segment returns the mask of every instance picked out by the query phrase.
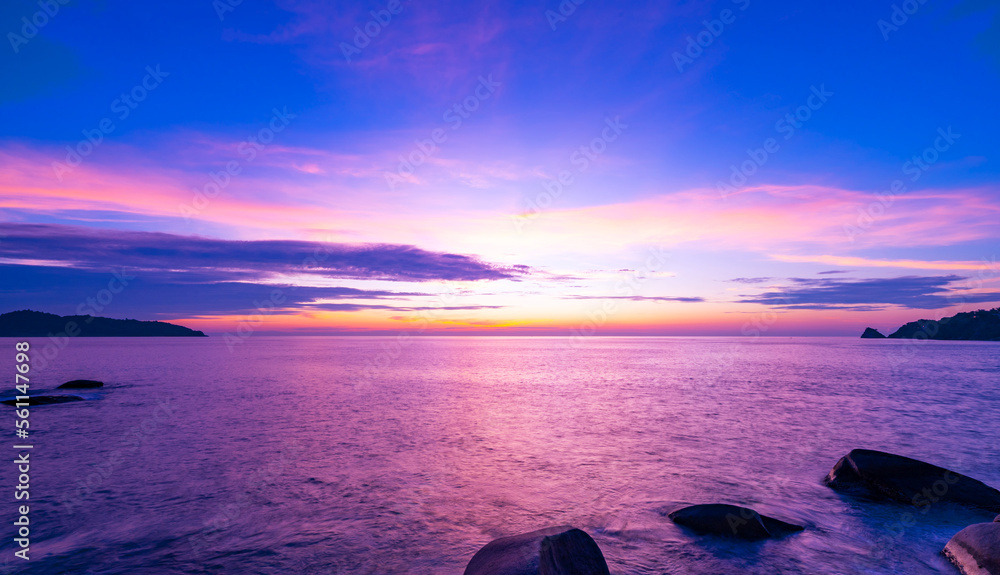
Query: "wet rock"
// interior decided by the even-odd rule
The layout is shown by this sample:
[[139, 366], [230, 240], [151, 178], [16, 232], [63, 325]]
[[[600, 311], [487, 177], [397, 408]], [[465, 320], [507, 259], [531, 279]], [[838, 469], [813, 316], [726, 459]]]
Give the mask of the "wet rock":
[[765, 516], [752, 509], [728, 504], [705, 504], [686, 507], [675, 511], [668, 515], [671, 520], [698, 533], [708, 534], [752, 540], [775, 538], [803, 530], [802, 526], [796, 525]]
[[827, 485], [836, 490], [882, 499], [889, 499], [906, 503], [925, 509], [940, 501], [951, 502], [1000, 513], [1000, 491], [986, 485], [979, 481], [952, 471], [914, 459], [873, 450], [855, 449], [839, 460], [824, 480]]
[[578, 529], [572, 529], [561, 533], [545, 537], [541, 542], [540, 555], [539, 575], [609, 575], [609, 568], [598, 545], [589, 535]]
[[14, 406], [18, 403], [27, 403], [31, 406], [35, 406], [64, 403], [78, 401], [84, 401], [83, 397], [72, 395], [52, 395], [50, 396], [40, 395], [31, 396], [26, 400], [19, 400], [15, 398], [0, 400], [1, 403]]
[[944, 555], [956, 566], [963, 575], [1000, 575], [1000, 522], [975, 524], [967, 527], [955, 535], [948, 543], [943, 551]]
[[609, 570], [600, 548], [587, 533], [569, 526], [558, 526], [518, 535], [496, 539], [485, 546], [474, 555], [464, 571], [464, 575], [609, 575]]
[[72, 380], [61, 385], [56, 389], [90, 389], [103, 387], [105, 383], [98, 381], [81, 379], [79, 380]]

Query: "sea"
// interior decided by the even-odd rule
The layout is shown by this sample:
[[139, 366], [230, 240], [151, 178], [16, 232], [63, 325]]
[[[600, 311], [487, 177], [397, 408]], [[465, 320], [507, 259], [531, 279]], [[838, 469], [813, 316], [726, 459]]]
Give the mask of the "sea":
[[[32, 339], [31, 394], [41, 394], [72, 378], [101, 379], [105, 388], [75, 392], [86, 401], [30, 408], [30, 560], [14, 557], [18, 507], [13, 449], [1, 466], [2, 573], [157, 574], [461, 574], [473, 554], [492, 539], [561, 524], [584, 529], [599, 543], [613, 574], [958, 574], [940, 552], [952, 535], [971, 523], [991, 521], [994, 515], [941, 503], [921, 508], [839, 494], [821, 482], [838, 459], [854, 448], [877, 449], [921, 459], [1000, 487], [1000, 343], [868, 340], [850, 338], [600, 337], [251, 337], [233, 338], [77, 338], [45, 351], [46, 339]], [[778, 540], [747, 542], [694, 534], [672, 523], [665, 514], [683, 505], [714, 502], [744, 505], [806, 529]], [[0, 339], [0, 367], [14, 372], [15, 339]], [[14, 446], [14, 407], [0, 406], [7, 443]]]

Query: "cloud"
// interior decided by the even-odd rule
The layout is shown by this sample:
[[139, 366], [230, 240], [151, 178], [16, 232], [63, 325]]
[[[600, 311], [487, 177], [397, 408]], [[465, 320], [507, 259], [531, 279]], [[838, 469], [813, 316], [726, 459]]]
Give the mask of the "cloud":
[[425, 311], [429, 310], [440, 311], [471, 310], [496, 309], [502, 309], [504, 306], [471, 305], [465, 306], [426, 306], [406, 307], [372, 304], [332, 303], [320, 303], [318, 304], [312, 304], [305, 308], [304, 311], [322, 310], [329, 311], [357, 311], [377, 309], [381, 310], [404, 311]]
[[107, 230], [48, 224], [0, 224], [0, 234], [6, 235], [0, 246], [0, 258], [9, 263], [46, 264], [88, 270], [106, 270], [110, 267], [123, 267], [136, 270], [193, 272], [202, 281], [267, 280], [286, 274], [304, 274], [328, 278], [422, 282], [435, 280], [466, 281], [516, 279], [530, 271], [527, 267], [518, 265], [504, 267], [487, 263], [472, 256], [427, 251], [411, 245], [322, 243], [286, 240], [233, 241], [159, 233]]
[[[971, 261], [954, 261], [934, 260], [930, 261], [901, 259], [891, 260], [883, 260], [849, 256], [817, 255], [806, 255], [802, 256], [790, 255], [772, 255], [771, 258], [778, 261], [789, 263], [820, 263], [838, 265], [848, 265], [862, 267], [884, 267], [918, 269], [945, 271], [974, 270], [984, 270], [995, 269], [996, 263], [995, 255], [992, 262], [985, 259], [979, 262]], [[834, 273], [832, 272], [819, 272], [823, 273]]]
[[[457, 174], [476, 170], [476, 178], [487, 180], [501, 198], [539, 180], [539, 165], [555, 164], [563, 159], [547, 149], [530, 155], [492, 132], [468, 132], [469, 142], [453, 147], [420, 168], [421, 183], [403, 193], [390, 191], [383, 175], [413, 148], [413, 137], [426, 137], [428, 130], [415, 128], [401, 132], [371, 132], [352, 136], [350, 154], [331, 142], [323, 149], [273, 143], [201, 212], [185, 221], [178, 206], [194, 206], [194, 191], [211, 182], [206, 174], [238, 158], [239, 136], [181, 134], [153, 139], [142, 151], [108, 141], [107, 154], [81, 165], [62, 183], [53, 178], [51, 162], [61, 156], [54, 147], [35, 150], [14, 144], [0, 145], [0, 202], [22, 221], [75, 224], [74, 219], [92, 220], [96, 212], [111, 226], [230, 238], [251, 231], [258, 237], [411, 244], [438, 251], [450, 251], [453, 245], [501, 262], [513, 253], [562, 257], [567, 246], [589, 256], [620, 253], [642, 245], [767, 253], [775, 260], [847, 269], [877, 265], [958, 271], [953, 265], [979, 265], [973, 262], [878, 261], [851, 257], [867, 250], [996, 242], [999, 208], [993, 188], [927, 190], [898, 196], [885, 215], [851, 242], [843, 227], [857, 221], [858, 210], [879, 198], [872, 193], [816, 185], [752, 187], [722, 202], [714, 189], [657, 189], [639, 199], [607, 203], [608, 197], [581, 204], [554, 205], [520, 233], [513, 233], [512, 212], [471, 202], [467, 187], [455, 184]], [[316, 164], [326, 175], [307, 174], [295, 166]], [[141, 218], [155, 223], [149, 227], [131, 223]]]
[[[338, 74], [330, 78], [331, 82], [343, 81], [342, 77], [363, 77], [380, 86], [405, 86], [408, 90], [392, 94], [393, 98], [412, 97], [417, 93], [437, 93], [469, 76], [474, 77], [485, 69], [502, 70], [515, 46], [506, 35], [507, 31], [521, 29], [502, 4], [487, 4], [452, 1], [429, 9], [404, 1], [400, 10], [393, 14], [384, 11], [385, 3], [375, 9], [346, 3], [338, 5], [320, 0], [283, 0], [278, 6], [290, 14], [289, 21], [264, 34], [228, 28], [223, 37], [231, 41], [295, 46], [295, 53], [307, 64], [323, 70], [337, 70]], [[372, 31], [377, 11], [381, 21], [374, 36], [359, 33], [367, 26]], [[537, 22], [544, 26], [544, 19], [538, 18]]]
[[957, 290], [952, 285], [967, 278], [955, 275], [942, 276], [881, 278], [856, 280], [791, 278], [793, 286], [752, 296], [743, 296], [739, 303], [759, 303], [783, 309], [808, 309], [817, 310], [838, 309], [856, 311], [874, 311], [883, 309], [888, 306], [900, 306], [911, 309], [939, 309], [962, 304], [1000, 301], [1000, 292], [969, 292]]
[[826, 271], [822, 271], [816, 273], [819, 275], [824, 275], [841, 274], [848, 273], [853, 270], [828, 270]]
[[666, 301], [692, 303], [705, 302], [704, 298], [700, 297], [668, 296], [599, 296], [577, 295], [566, 295], [561, 299], [572, 299], [587, 300], [598, 299], [602, 300], [617, 299], [621, 299], [635, 301]]
[[[390, 304], [435, 296], [430, 293], [367, 290], [344, 287], [320, 287], [266, 284], [247, 282], [205, 282], [214, 279], [210, 274], [190, 274], [156, 271], [141, 271], [127, 268], [104, 272], [51, 266], [0, 265], [0, 296], [6, 308], [0, 312], [26, 308], [62, 314], [105, 314], [111, 317], [165, 318], [256, 313], [263, 309], [358, 311], [368, 309], [396, 309], [408, 311], [424, 307], [396, 307]], [[109, 284], [117, 273], [120, 278], [111, 286], [117, 293], [108, 292]]]
[[754, 277], [750, 278], [742, 277], [740, 278], [734, 278], [726, 281], [735, 283], [748, 284], [765, 283], [773, 280], [775, 278], [769, 277]]

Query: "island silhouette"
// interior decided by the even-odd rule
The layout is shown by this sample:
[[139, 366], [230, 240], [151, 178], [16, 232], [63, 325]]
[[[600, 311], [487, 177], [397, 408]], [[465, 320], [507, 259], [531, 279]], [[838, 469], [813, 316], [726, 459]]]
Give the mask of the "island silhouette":
[[959, 313], [953, 316], [936, 320], [922, 319], [905, 324], [887, 337], [872, 327], [867, 327], [860, 338], [873, 339], [932, 339], [937, 340], [1000, 341], [1000, 307], [990, 310], [981, 310]]
[[62, 334], [74, 337], [208, 337], [203, 332], [167, 322], [151, 321], [143, 321], [132, 319], [116, 319], [86, 315], [61, 316], [54, 314], [30, 310], [19, 310], [0, 315], [0, 337], [44, 337], [56, 334]]

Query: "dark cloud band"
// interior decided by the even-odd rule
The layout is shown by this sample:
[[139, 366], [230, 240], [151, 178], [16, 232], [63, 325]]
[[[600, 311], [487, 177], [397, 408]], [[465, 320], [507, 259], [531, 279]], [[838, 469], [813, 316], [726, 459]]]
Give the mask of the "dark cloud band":
[[409, 245], [320, 243], [282, 240], [250, 241], [232, 241], [146, 232], [103, 230], [57, 225], [0, 224], [0, 257], [10, 263], [43, 261], [79, 269], [100, 270], [117, 267], [151, 271], [177, 270], [196, 273], [214, 281], [265, 280], [281, 274], [308, 274], [331, 278], [420, 282], [436, 280], [461, 281], [516, 279], [529, 272], [527, 266], [497, 266], [467, 255], [433, 252]]
[[1000, 292], [980, 293], [963, 292], [960, 285], [953, 285], [967, 279], [956, 275], [940, 276], [911, 276], [854, 280], [823, 278], [790, 278], [794, 285], [783, 289], [770, 291], [751, 296], [743, 296], [739, 303], [759, 303], [785, 309], [844, 309], [856, 311], [875, 311], [888, 306], [900, 306], [912, 309], [939, 309], [956, 305], [1000, 301]]

